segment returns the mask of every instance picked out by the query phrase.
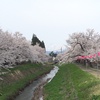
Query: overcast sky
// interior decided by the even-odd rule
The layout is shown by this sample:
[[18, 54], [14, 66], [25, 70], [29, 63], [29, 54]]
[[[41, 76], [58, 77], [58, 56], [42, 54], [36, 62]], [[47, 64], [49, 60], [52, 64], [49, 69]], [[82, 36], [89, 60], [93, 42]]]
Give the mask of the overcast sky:
[[4, 31], [8, 30], [9, 32], [13, 32], [13, 33], [17, 31], [21, 32], [28, 40], [31, 40], [33, 33], [36, 34], [39, 39], [44, 41], [46, 46], [46, 49], [49, 50], [57, 50], [61, 48], [62, 47], [63, 49], [65, 44], [66, 46], [66, 39], [68, 39], [68, 34], [70, 34], [74, 32], [82, 32], [89, 28], [91, 29], [95, 29], [96, 32], [100, 32], [100, 0], [0, 0], [0, 29], [1, 27]]

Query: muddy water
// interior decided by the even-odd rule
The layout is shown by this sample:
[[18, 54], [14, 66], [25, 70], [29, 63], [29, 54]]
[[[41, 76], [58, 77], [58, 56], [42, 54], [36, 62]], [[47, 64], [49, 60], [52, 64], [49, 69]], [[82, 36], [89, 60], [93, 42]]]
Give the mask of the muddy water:
[[[51, 81], [58, 71], [59, 68], [56, 66], [50, 71], [51, 72], [44, 76], [45, 76], [35, 81], [33, 81], [33, 83], [32, 83], [27, 87], [24, 89], [24, 91], [22, 91], [22, 93], [20, 95], [16, 97], [16, 99], [15, 100], [32, 100], [33, 97], [35, 96], [33, 95], [35, 90], [36, 90], [36, 88], [38, 88], [40, 85], [44, 83], [47, 82], [47, 83]], [[40, 97], [40, 100], [43, 100], [43, 98], [42, 97]], [[47, 82], [47, 81], [49, 81]]]

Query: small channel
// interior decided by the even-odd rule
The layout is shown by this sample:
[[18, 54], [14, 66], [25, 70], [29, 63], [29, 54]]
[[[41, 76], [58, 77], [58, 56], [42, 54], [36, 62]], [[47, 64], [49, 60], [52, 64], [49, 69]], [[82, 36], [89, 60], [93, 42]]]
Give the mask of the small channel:
[[[51, 73], [49, 73], [43, 77], [38, 79], [38, 80], [32, 82], [34, 83], [32, 83], [27, 87], [24, 89], [24, 92], [23, 90], [21, 94], [17, 96], [15, 100], [32, 100], [32, 99], [34, 96], [34, 92], [41, 84], [50, 82], [56, 74], [57, 73], [59, 68], [56, 66], [49, 72]], [[41, 100], [43, 100], [41, 96], [40, 99]]]

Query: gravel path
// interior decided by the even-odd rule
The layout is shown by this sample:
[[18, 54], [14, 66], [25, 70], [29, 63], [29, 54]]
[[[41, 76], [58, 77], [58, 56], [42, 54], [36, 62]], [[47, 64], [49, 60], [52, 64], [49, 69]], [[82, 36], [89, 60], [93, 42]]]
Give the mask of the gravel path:
[[78, 67], [87, 72], [88, 72], [98, 78], [100, 78], [100, 68], [99, 70], [97, 69], [88, 67], [88, 68], [85, 66], [77, 64]]

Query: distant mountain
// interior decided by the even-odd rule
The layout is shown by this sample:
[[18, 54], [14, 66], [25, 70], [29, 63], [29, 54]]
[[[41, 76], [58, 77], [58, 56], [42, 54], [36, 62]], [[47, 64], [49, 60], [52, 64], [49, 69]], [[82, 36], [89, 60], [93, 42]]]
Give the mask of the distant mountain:
[[[58, 54], [61, 53], [62, 53], [66, 50], [59, 51], [61, 50], [57, 50], [52, 52], [56, 53]], [[49, 53], [53, 51], [47, 51], [46, 50], [46, 54], [50, 54]]]
[[48, 54], [52, 51], [46, 51], [46, 54], [50, 55]]

